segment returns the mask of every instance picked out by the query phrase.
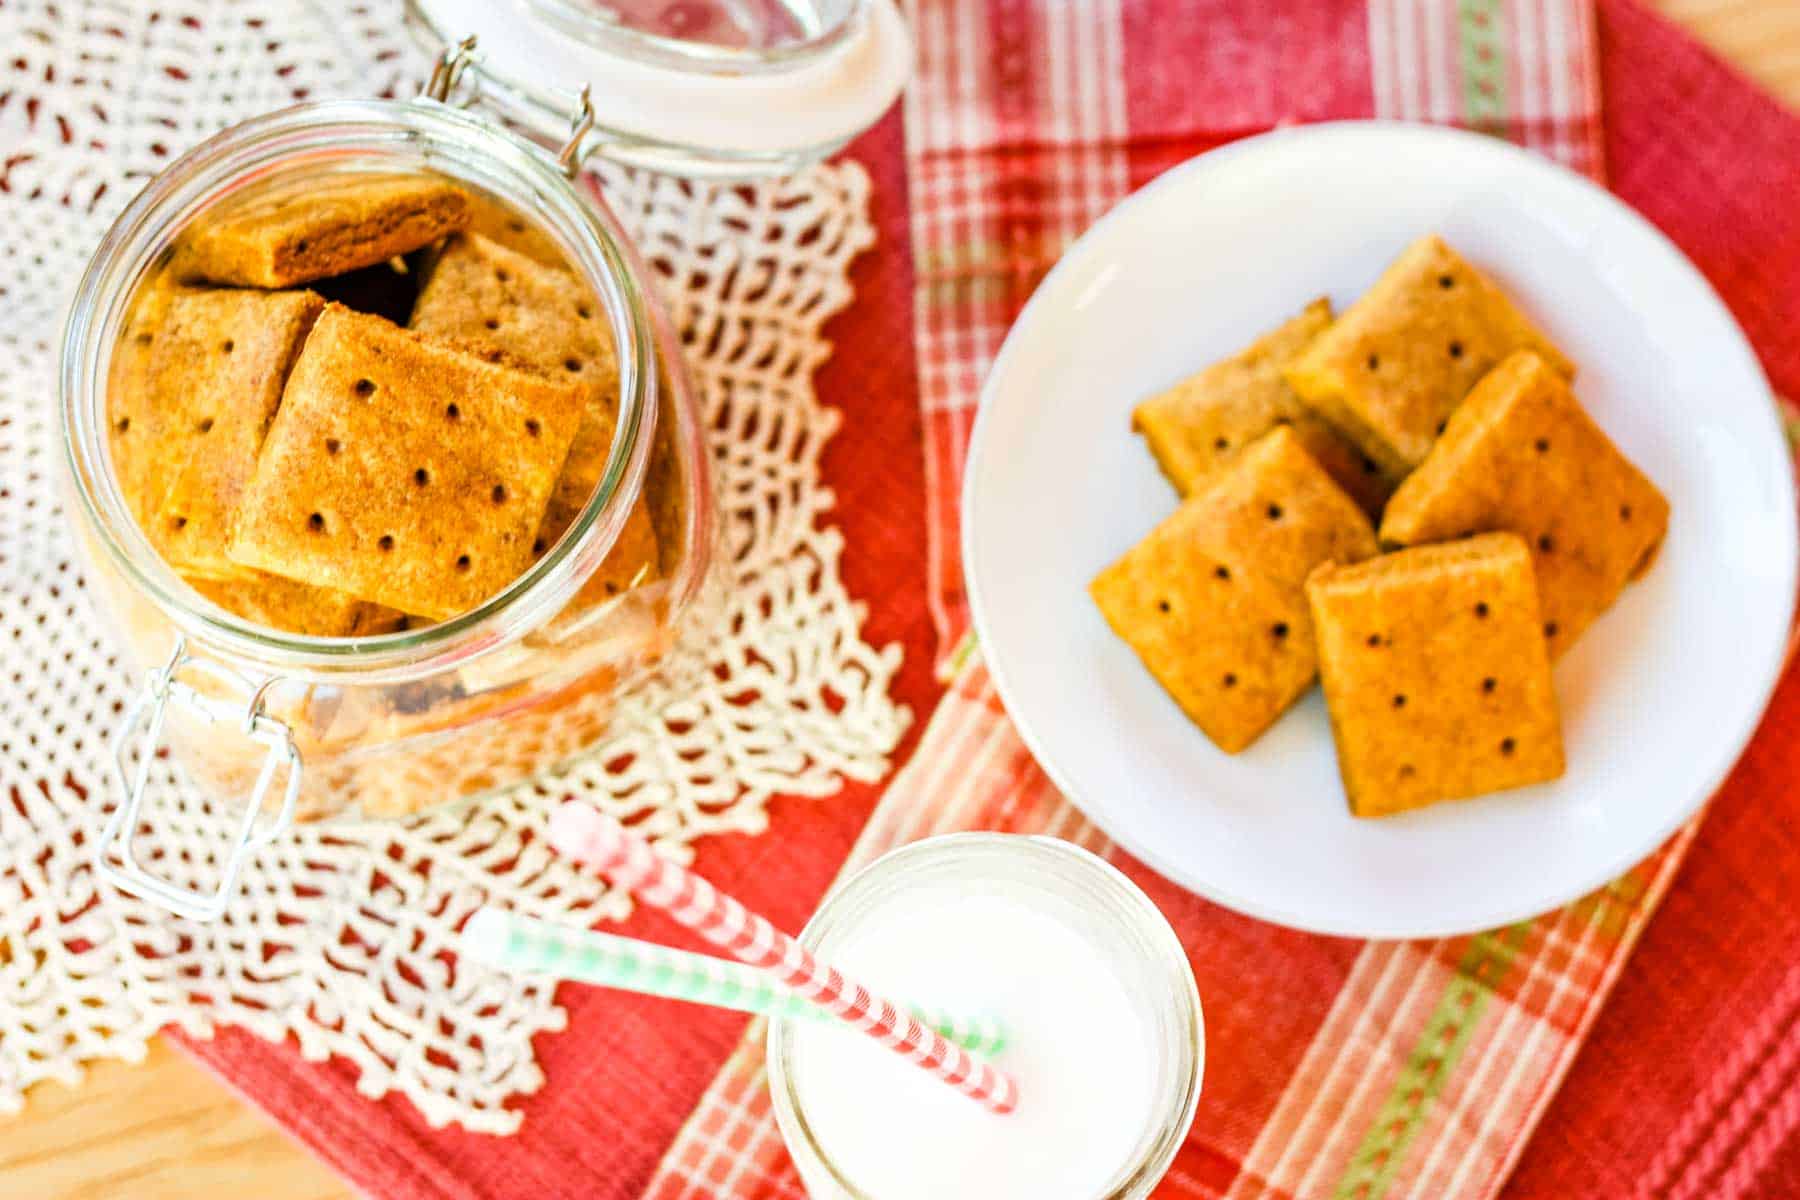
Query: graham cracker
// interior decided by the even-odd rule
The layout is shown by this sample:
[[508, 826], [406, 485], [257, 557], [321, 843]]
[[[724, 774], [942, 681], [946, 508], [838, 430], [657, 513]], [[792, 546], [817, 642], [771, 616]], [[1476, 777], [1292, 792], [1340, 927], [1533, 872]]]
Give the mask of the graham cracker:
[[468, 225], [469, 194], [447, 180], [427, 175], [348, 174], [292, 184], [241, 201], [203, 218], [181, 238], [174, 263], [184, 281], [280, 289], [374, 265], [430, 244]]
[[1374, 285], [1287, 367], [1286, 377], [1297, 393], [1397, 480], [1423, 460], [1450, 415], [1481, 377], [1516, 349], [1533, 349], [1564, 376], [1572, 378], [1576, 368], [1503, 292], [1434, 234], [1413, 243], [1390, 265]]
[[1371, 817], [1558, 778], [1565, 768], [1560, 723], [1529, 553], [1522, 538], [1499, 533], [1401, 551], [1352, 566], [1322, 565], [1307, 582], [1322, 682], [1335, 739], [1339, 768], [1352, 814]]
[[1330, 301], [1321, 297], [1277, 328], [1259, 337], [1242, 351], [1204, 369], [1171, 388], [1140, 403], [1133, 412], [1133, 429], [1142, 434], [1164, 474], [1184, 497], [1204, 487], [1248, 445], [1280, 425], [1292, 427], [1312, 456], [1367, 512], [1378, 513], [1391, 487], [1374, 461], [1363, 454], [1301, 400], [1284, 379], [1283, 369], [1331, 323]]
[[[548, 267], [477, 234], [454, 237], [441, 252], [415, 306], [410, 328], [553, 376], [581, 380], [587, 392], [583, 418], [535, 539], [540, 553], [555, 544], [586, 505], [603, 475], [615, 432], [619, 400], [619, 377], [616, 356], [603, 310], [593, 295], [568, 273]], [[643, 497], [639, 499], [623, 533], [600, 570], [599, 578], [619, 585], [656, 578], [657, 544]]]
[[188, 583], [209, 600], [235, 615], [281, 631], [320, 637], [366, 636], [400, 630], [405, 619], [402, 613], [329, 589], [316, 587], [265, 572], [250, 571], [242, 578], [230, 580], [187, 579]]
[[511, 207], [476, 191], [470, 195], [470, 218], [466, 231], [530, 258], [543, 266], [567, 271], [567, 260], [559, 244], [549, 234]]
[[1546, 633], [1553, 658], [1566, 651], [1580, 635], [1652, 561], [1666, 533], [1670, 505], [1654, 484], [1623, 454], [1588, 415], [1558, 372], [1532, 352], [1521, 350], [1485, 377], [1452, 418], [1429, 457], [1397, 490], [1380, 526], [1383, 541], [1404, 546], [1501, 529], [1521, 535], [1531, 548]]
[[181, 290], [162, 272], [143, 283], [133, 301], [109, 368], [107, 404], [107, 433], [110, 458], [123, 498], [134, 519], [147, 533], [170, 484], [168, 455], [158, 452], [164, 427], [163, 408], [174, 396], [156, 387], [152, 370], [156, 344], [170, 305]]
[[287, 375], [324, 303], [309, 291], [268, 292], [228, 289], [184, 292], [172, 300], [152, 357], [151, 376], [160, 397], [161, 433], [155, 453], [165, 458], [172, 481], [148, 528], [153, 542], [169, 564], [186, 577], [220, 580], [244, 577], [246, 570], [227, 555], [234, 515], [256, 467], [263, 439], [279, 405]]
[[237, 521], [231, 554], [237, 562], [426, 617], [443, 620], [478, 605], [516, 577], [531, 561], [532, 541], [581, 416], [586, 394], [581, 386], [494, 364], [337, 305], [329, 305], [318, 320], [292, 372]]
[[1280, 427], [1240, 455], [1214, 486], [1195, 495], [1091, 583], [1089, 592], [1114, 631], [1129, 644], [1183, 710], [1225, 753], [1237, 753], [1252, 744], [1311, 684], [1317, 663], [1303, 583], [1314, 564], [1335, 557], [1348, 561], [1374, 554], [1377, 548], [1367, 518], [1304, 451], [1292, 431]]

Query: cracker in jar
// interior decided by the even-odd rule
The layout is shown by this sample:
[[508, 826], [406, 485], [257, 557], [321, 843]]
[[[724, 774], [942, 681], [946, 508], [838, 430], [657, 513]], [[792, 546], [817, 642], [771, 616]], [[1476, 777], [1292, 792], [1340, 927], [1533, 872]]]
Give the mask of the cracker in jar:
[[1384, 541], [1402, 545], [1439, 541], [1473, 532], [1504, 530], [1522, 535], [1531, 548], [1546, 634], [1553, 658], [1566, 651], [1581, 634], [1653, 560], [1666, 532], [1670, 505], [1654, 484], [1623, 454], [1583, 408], [1560, 374], [1535, 354], [1521, 350], [1486, 376], [1455, 414], [1425, 462], [1399, 487], [1379, 530]]
[[292, 184], [240, 202], [219, 213], [208, 215], [185, 233], [177, 248], [175, 270], [186, 281], [280, 289], [378, 264], [423, 247], [467, 226], [469, 219], [469, 193], [446, 180], [426, 175], [342, 174]]
[[1133, 428], [1142, 435], [1164, 474], [1184, 497], [1202, 488], [1250, 444], [1279, 425], [1291, 426], [1314, 458], [1367, 512], [1378, 513], [1390, 489], [1378, 466], [1298, 398], [1281, 371], [1332, 322], [1329, 300], [1321, 298], [1235, 355], [1218, 362], [1139, 404], [1133, 411]]
[[[545, 266], [477, 234], [452, 238], [437, 260], [415, 306], [410, 328], [558, 377], [579, 380], [587, 389], [587, 407], [535, 540], [538, 554], [555, 544], [586, 505], [602, 477], [615, 432], [619, 400], [619, 371], [605, 315], [594, 297], [569, 274]], [[626, 527], [590, 585], [609, 595], [657, 577], [657, 541], [644, 498], [640, 498], [628, 517]]]
[[147, 280], [132, 301], [125, 329], [116, 347], [109, 370], [107, 420], [108, 445], [114, 472], [128, 509], [139, 526], [148, 530], [169, 487], [169, 457], [157, 452], [161, 439], [165, 404], [169, 400], [153, 384], [152, 366], [158, 340], [170, 305], [181, 290], [164, 273]]
[[184, 291], [171, 301], [152, 355], [150, 379], [162, 421], [155, 449], [171, 482], [146, 529], [168, 564], [186, 577], [221, 580], [246, 577], [249, 573], [227, 555], [233, 518], [256, 467], [263, 440], [277, 409], [288, 374], [324, 302], [313, 293], [222, 289]]
[[234, 580], [187, 579], [188, 583], [204, 597], [235, 615], [278, 630], [318, 637], [354, 637], [399, 631], [405, 618], [399, 612], [329, 589], [321, 588], [260, 571], [252, 571]]
[[237, 562], [437, 620], [469, 610], [511, 582], [531, 561], [533, 540], [585, 407], [583, 387], [498, 365], [371, 317], [330, 304], [318, 320], [292, 372], [237, 521], [230, 554]]
[[1322, 683], [1351, 813], [1365, 817], [1384, 816], [1436, 803], [1555, 779], [1565, 770], [1560, 722], [1529, 553], [1522, 538], [1500, 533], [1406, 550], [1353, 565], [1322, 564], [1307, 582]]
[[1353, 561], [1376, 553], [1368, 518], [1303, 449], [1293, 431], [1280, 427], [1244, 451], [1212, 487], [1197, 494], [1094, 580], [1089, 591], [1108, 622], [1201, 730], [1228, 754], [1251, 745], [1310, 685], [1318, 667], [1303, 580], [1315, 564], [1330, 559]]
[[1434, 234], [1412, 243], [1384, 272], [1377, 282], [1287, 368], [1286, 377], [1300, 397], [1349, 437], [1393, 479], [1401, 479], [1424, 459], [1448, 418], [1481, 377], [1516, 349], [1533, 349], [1560, 374], [1572, 378], [1576, 368], [1505, 293]]
[[470, 195], [470, 218], [468, 232], [530, 258], [544, 266], [567, 271], [567, 261], [559, 245], [549, 234], [508, 206], [478, 193]]

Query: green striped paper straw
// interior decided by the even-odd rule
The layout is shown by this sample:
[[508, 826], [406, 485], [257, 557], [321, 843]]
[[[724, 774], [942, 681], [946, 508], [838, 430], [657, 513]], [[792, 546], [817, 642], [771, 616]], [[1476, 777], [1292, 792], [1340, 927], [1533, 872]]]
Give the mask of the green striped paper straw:
[[[744, 964], [612, 934], [573, 929], [485, 905], [472, 915], [461, 934], [461, 948], [470, 958], [498, 968], [539, 973], [563, 979], [756, 1014], [806, 1020], [837, 1021], [837, 1017], [778, 984], [766, 972]], [[947, 1039], [977, 1054], [994, 1055], [1005, 1047], [1005, 1034], [997, 1020], [960, 1018], [938, 1009], [915, 1005], [912, 1013]]]

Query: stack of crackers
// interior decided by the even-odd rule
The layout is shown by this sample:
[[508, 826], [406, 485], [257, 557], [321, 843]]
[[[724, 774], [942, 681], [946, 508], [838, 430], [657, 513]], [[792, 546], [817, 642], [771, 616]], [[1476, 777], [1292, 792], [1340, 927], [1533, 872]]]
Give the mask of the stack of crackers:
[[1133, 422], [1183, 501], [1178, 510], [1094, 580], [1089, 591], [1109, 623], [1201, 730], [1229, 754], [1246, 749], [1317, 680], [1321, 680], [1350, 811], [1372, 817], [1557, 778], [1565, 770], [1560, 720], [1550, 665], [1652, 562], [1668, 527], [1668, 501], [1587, 414], [1570, 388], [1576, 367], [1498, 287], [1439, 238], [1428, 235], [1400, 254], [1369, 291], [1336, 319], [1322, 298], [1245, 349], [1137, 406]]
[[[115, 363], [109, 413], [112, 460], [126, 501], [160, 555], [201, 594], [233, 613], [274, 628], [321, 637], [360, 636], [449, 619], [499, 593], [562, 536], [593, 495], [611, 449], [619, 404], [617, 364], [604, 312], [546, 235], [489, 198], [435, 176], [347, 174], [234, 202], [185, 231], [163, 276], [139, 292]], [[652, 517], [641, 499], [584, 597], [599, 600], [657, 577], [660, 552]]]

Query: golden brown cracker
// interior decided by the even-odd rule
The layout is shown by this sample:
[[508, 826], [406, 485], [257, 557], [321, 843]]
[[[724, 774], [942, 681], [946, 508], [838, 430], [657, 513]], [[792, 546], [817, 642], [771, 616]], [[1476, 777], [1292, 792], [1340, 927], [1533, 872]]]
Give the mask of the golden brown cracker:
[[480, 193], [471, 193], [468, 232], [530, 258], [544, 266], [567, 271], [567, 260], [559, 244], [549, 234], [511, 207]]
[[1210, 366], [1169, 389], [1139, 404], [1133, 412], [1133, 428], [1142, 435], [1166, 477], [1184, 497], [1202, 488], [1245, 447], [1279, 425], [1291, 426], [1320, 465], [1367, 511], [1378, 514], [1390, 488], [1377, 465], [1348, 442], [1294, 393], [1281, 372], [1331, 321], [1330, 301], [1321, 298], [1235, 355]]
[[1195, 723], [1223, 750], [1234, 754], [1251, 744], [1311, 684], [1317, 664], [1302, 583], [1311, 567], [1332, 556], [1350, 561], [1375, 552], [1374, 536], [1365, 515], [1300, 447], [1292, 431], [1278, 428], [1236, 458], [1214, 485], [1196, 495], [1093, 581], [1089, 591], [1109, 623]]
[[357, 599], [342, 592], [316, 587], [264, 572], [252, 571], [235, 580], [187, 579], [191, 587], [225, 610], [251, 621], [282, 631], [320, 637], [364, 636], [399, 631], [405, 618], [399, 612]]
[[1384, 272], [1377, 282], [1287, 368], [1286, 378], [1300, 396], [1356, 443], [1393, 478], [1400, 479], [1424, 459], [1445, 421], [1482, 376], [1514, 350], [1533, 349], [1565, 376], [1574, 377], [1574, 366], [1498, 287], [1433, 234], [1413, 243]]
[[148, 533], [157, 509], [168, 490], [172, 463], [167, 455], [157, 452], [162, 440], [165, 405], [175, 397], [156, 388], [152, 371], [156, 347], [170, 305], [181, 290], [162, 272], [143, 283], [133, 298], [124, 329], [115, 348], [108, 375], [107, 434], [112, 465], [122, 495], [134, 519]]
[[183, 280], [267, 288], [283, 288], [377, 264], [425, 246], [468, 225], [469, 193], [447, 180], [427, 175], [346, 174], [285, 186], [232, 203], [218, 212], [207, 214], [182, 236], [174, 265]]
[[151, 375], [163, 420], [155, 453], [165, 458], [172, 481], [148, 528], [153, 543], [175, 570], [189, 577], [228, 579], [245, 576], [245, 569], [226, 555], [235, 511], [255, 470], [262, 442], [279, 403], [287, 375], [324, 303], [313, 293], [222, 289], [184, 292], [172, 300], [152, 357]]
[[231, 553], [237, 562], [350, 594], [406, 612], [444, 619], [472, 608], [509, 583], [530, 563], [534, 536], [582, 413], [586, 395], [582, 387], [491, 363], [333, 304], [325, 308], [296, 363], [239, 515]]
[[1294, 589], [1277, 586], [1256, 572], [1234, 567], [1222, 556], [1211, 552], [1203, 541], [1204, 497], [1191, 499], [1091, 583], [1090, 594], [1113, 630], [1137, 653], [1144, 665], [1190, 718], [1223, 751], [1235, 754], [1252, 744], [1311, 683], [1317, 666], [1306, 607]]
[[1299, 590], [1312, 569], [1322, 561], [1355, 562], [1377, 553], [1377, 545], [1367, 516], [1305, 450], [1296, 432], [1280, 426], [1244, 450], [1237, 460], [1207, 488], [1205, 540], [1281, 586]]
[[[536, 538], [543, 550], [554, 544], [585, 507], [603, 475], [615, 433], [619, 399], [619, 376], [615, 352], [603, 310], [590, 292], [565, 272], [551, 269], [478, 235], [453, 238], [439, 257], [416, 303], [410, 327], [551, 375], [580, 380], [587, 388], [587, 407]], [[597, 577], [614, 583], [655, 578], [656, 542], [646, 513], [634, 510], [629, 537], [621, 536]]]
[[1378, 816], [1556, 778], [1565, 770], [1560, 725], [1528, 549], [1521, 538], [1503, 533], [1406, 550], [1350, 566], [1322, 565], [1307, 582], [1322, 683], [1337, 748], [1339, 769], [1353, 815]]
[[1561, 376], [1535, 354], [1519, 351], [1489, 374], [1456, 412], [1429, 457], [1398, 489], [1384, 516], [1380, 534], [1387, 543], [1410, 545], [1500, 529], [1517, 533], [1531, 546], [1539, 595], [1552, 657], [1558, 657], [1652, 560], [1666, 532], [1670, 506], [1656, 487], [1612, 442], [1584, 410]]

